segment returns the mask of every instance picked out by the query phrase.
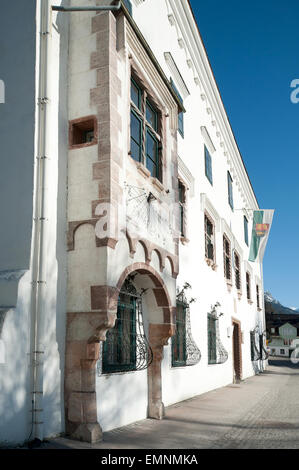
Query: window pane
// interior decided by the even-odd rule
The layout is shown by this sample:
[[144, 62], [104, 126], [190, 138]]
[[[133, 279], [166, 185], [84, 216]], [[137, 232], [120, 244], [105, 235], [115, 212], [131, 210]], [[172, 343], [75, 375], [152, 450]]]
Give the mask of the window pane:
[[141, 93], [140, 90], [135, 83], [131, 80], [131, 99], [138, 109], [140, 109], [140, 97]]
[[146, 166], [147, 168], [150, 172], [153, 177], [156, 177], [157, 176], [156, 172], [157, 174], [156, 166], [154, 162], [148, 157], [147, 156]]
[[146, 163], [147, 169], [149, 170], [152, 176], [157, 177], [158, 177], [158, 170], [157, 166], [158, 162], [158, 143], [154, 137], [153, 137], [149, 131], [147, 131], [146, 144], [146, 156], [147, 154]]
[[139, 145], [141, 142], [141, 122], [132, 111], [131, 114], [131, 136]]
[[147, 121], [156, 132], [157, 130], [157, 114], [151, 105], [147, 102], [146, 107], [146, 119]]
[[131, 156], [135, 161], [140, 162], [141, 160], [141, 150], [140, 146], [138, 146], [131, 138]]
[[178, 115], [178, 129], [182, 137], [184, 137], [184, 116], [183, 112], [180, 112]]
[[212, 160], [210, 155], [206, 147], [205, 148], [205, 173], [207, 177], [211, 184], [213, 184], [212, 173]]
[[131, 113], [131, 155], [133, 159], [137, 161], [141, 161], [141, 130], [142, 132], [141, 122], [132, 111]]
[[216, 320], [208, 315], [208, 363], [211, 364], [215, 364], [216, 362]]

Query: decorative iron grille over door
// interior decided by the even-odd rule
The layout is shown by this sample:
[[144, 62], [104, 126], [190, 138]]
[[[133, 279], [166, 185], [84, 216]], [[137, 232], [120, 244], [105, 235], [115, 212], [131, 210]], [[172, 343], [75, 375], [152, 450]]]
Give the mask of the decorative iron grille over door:
[[102, 372], [107, 373], [141, 370], [146, 369], [152, 361], [153, 355], [144, 331], [141, 296], [137, 291], [131, 281], [126, 280], [120, 292], [118, 302], [117, 317], [114, 328], [108, 331], [106, 340], [103, 344], [103, 350]]

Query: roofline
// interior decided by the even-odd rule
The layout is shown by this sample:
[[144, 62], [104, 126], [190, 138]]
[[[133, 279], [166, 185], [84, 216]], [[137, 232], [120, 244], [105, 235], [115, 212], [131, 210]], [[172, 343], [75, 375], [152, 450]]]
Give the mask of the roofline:
[[190, 0], [187, 0], [194, 22], [196, 26], [199, 37], [204, 49], [210, 69], [216, 86], [217, 91], [219, 95], [224, 111], [226, 117], [228, 121], [232, 134], [235, 143], [242, 161], [243, 167], [245, 171], [252, 190], [254, 196], [258, 206], [259, 208], [259, 203], [252, 184], [246, 167], [243, 158], [238, 144], [234, 133], [232, 127], [231, 123], [226, 111], [222, 98], [213, 70], [207, 51], [206, 47], [203, 40], [193, 11]]
[[159, 63], [149, 45], [134, 20], [125, 6], [122, 1], [120, 10], [123, 12], [126, 18], [132, 27], [134, 31], [153, 63], [158, 72], [178, 106], [178, 112], [186, 112], [185, 108], [178, 98], [173, 89], [170, 82], [161, 67]]

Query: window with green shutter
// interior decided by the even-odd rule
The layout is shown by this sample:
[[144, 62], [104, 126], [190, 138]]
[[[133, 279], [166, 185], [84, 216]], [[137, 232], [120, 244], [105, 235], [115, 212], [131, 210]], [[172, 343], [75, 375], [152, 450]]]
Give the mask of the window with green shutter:
[[178, 302], [177, 304], [176, 323], [176, 332], [172, 339], [172, 367], [185, 366], [187, 357], [186, 350], [186, 305], [182, 303]]
[[207, 214], [205, 214], [204, 218], [205, 238], [205, 256], [207, 259], [211, 261], [215, 261], [215, 240], [214, 229], [214, 225], [213, 221], [209, 218]]
[[216, 347], [216, 323], [217, 319], [211, 315], [208, 314], [208, 364], [216, 364], [216, 354], [217, 356]]
[[233, 185], [232, 183], [233, 181], [229, 171], [227, 173], [228, 191], [228, 201], [230, 206], [232, 210], [234, 209], [233, 198]]
[[206, 146], [204, 147], [205, 163], [205, 174], [211, 184], [212, 185], [213, 185], [212, 166], [212, 159], [210, 154]]

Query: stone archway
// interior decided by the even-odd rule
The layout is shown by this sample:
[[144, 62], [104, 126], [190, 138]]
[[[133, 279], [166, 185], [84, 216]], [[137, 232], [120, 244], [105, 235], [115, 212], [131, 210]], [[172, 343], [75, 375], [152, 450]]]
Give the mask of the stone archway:
[[[153, 359], [148, 368], [148, 417], [158, 419], [162, 419], [164, 415], [164, 407], [162, 399], [162, 388], [161, 365], [163, 357], [163, 348], [167, 344], [169, 339], [175, 332], [175, 323], [176, 307], [173, 306], [166, 286], [160, 275], [149, 265], [142, 263], [135, 263], [124, 270], [117, 284], [118, 291], [120, 290], [123, 283], [127, 277], [133, 273], [137, 273], [141, 275], [150, 278], [152, 282], [152, 290], [155, 298], [156, 306], [160, 311], [160, 321], [149, 322], [148, 338], [153, 354]], [[176, 303], [174, 298], [173, 303]]]
[[163, 356], [163, 348], [175, 331], [175, 305], [175, 298], [172, 303], [168, 291], [162, 278], [152, 267], [145, 263], [135, 263], [124, 270], [115, 286], [91, 286], [91, 307], [93, 311], [69, 313], [67, 315], [66, 348], [65, 377], [65, 412], [66, 434], [76, 439], [93, 443], [102, 440], [102, 431], [97, 418], [96, 373], [96, 363], [99, 358], [100, 342], [105, 341], [107, 331], [114, 326], [116, 318], [118, 298], [122, 286], [126, 278], [132, 273], [136, 273], [150, 280], [152, 292], [155, 299], [157, 316], [149, 324], [149, 341], [153, 354], [153, 360], [148, 369], [148, 417], [162, 419], [164, 414], [164, 406], [162, 400], [161, 375], [161, 364]]

